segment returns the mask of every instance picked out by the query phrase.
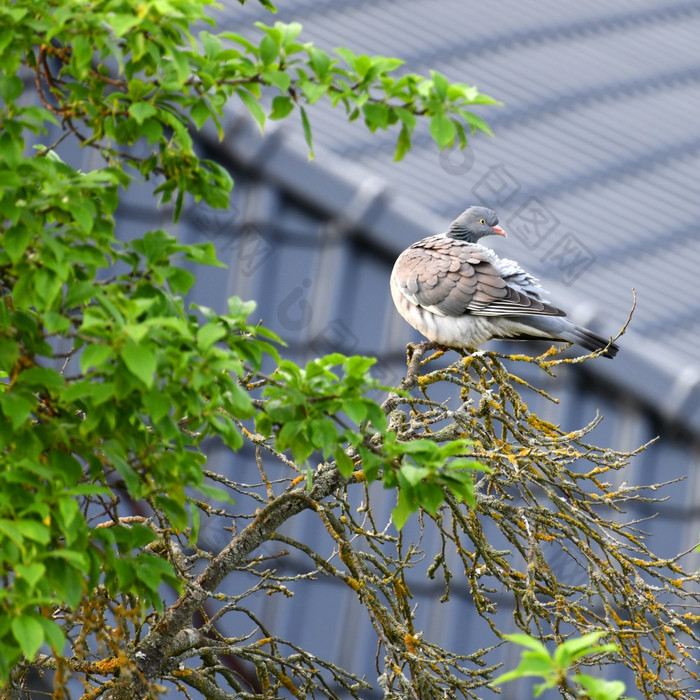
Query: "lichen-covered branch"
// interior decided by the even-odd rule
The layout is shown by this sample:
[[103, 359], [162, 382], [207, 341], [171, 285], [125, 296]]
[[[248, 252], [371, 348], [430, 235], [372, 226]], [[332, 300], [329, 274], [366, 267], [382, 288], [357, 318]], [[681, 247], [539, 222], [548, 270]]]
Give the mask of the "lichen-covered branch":
[[[485, 351], [463, 356], [447, 367], [432, 368], [441, 354], [425, 344], [412, 348], [403, 392], [391, 394], [383, 405], [400, 440], [472, 440], [469, 454], [491, 468], [476, 478], [475, 507], [469, 507], [449, 493], [435, 514], [420, 513], [417, 539], [398, 532], [373, 507], [380, 492], [365, 482], [359, 470], [346, 480], [331, 460], [320, 464], [309, 486], [289, 457], [278, 453], [270, 440], [251, 430], [243, 431], [254, 449], [260, 482], [247, 485], [209, 474], [221, 486], [252, 495], [258, 512], [235, 516], [230, 542], [216, 555], [194, 550], [178, 556], [184, 588], [175, 604], [141, 622], [135, 611], [103, 598], [91, 618], [86, 607], [72, 619], [75, 657], [59, 663], [45, 656], [36, 663], [86, 677], [86, 697], [134, 698], [156, 693], [162, 684], [197, 690], [209, 697], [273, 698], [283, 691], [299, 697], [359, 697], [370, 687], [382, 688], [389, 698], [480, 698], [498, 669], [489, 656], [505, 632], [497, 609], [504, 595], [513, 611], [512, 624], [529, 634], [559, 643], [573, 634], [603, 629], [620, 654], [594, 657], [595, 663], [623, 662], [633, 672], [643, 697], [691, 698], [697, 677], [699, 577], [683, 568], [684, 552], [671, 559], [658, 558], [647, 545], [639, 523], [629, 519], [625, 509], [637, 501], [653, 504], [663, 499], [663, 484], [631, 486], [615, 477], [646, 445], [628, 452], [593, 445], [589, 436], [601, 418], [570, 432], [531, 413], [522, 393], [541, 390], [517, 376], [519, 362], [535, 363], [550, 371], [553, 357], [508, 359]], [[293, 585], [308, 585], [319, 576], [335, 580], [355, 595], [377, 636], [376, 679], [362, 679], [328, 659], [321, 659], [266, 626], [258, 617], [251, 602], [261, 595], [280, 595], [294, 605]], [[455, 585], [468, 590], [475, 609], [493, 630], [493, 640], [467, 654], [444, 648], [416, 625], [416, 605], [411, 589], [418, 571], [443, 582], [443, 603], [449, 606]], [[280, 527], [303, 511], [312, 513], [327, 540], [322, 550], [284, 534]], [[106, 611], [123, 619], [118, 638], [101, 637], [102, 657], [88, 660], [86, 638], [97, 633]], [[252, 582], [238, 594], [225, 592], [224, 579], [244, 575]], [[432, 391], [445, 386], [454, 387], [454, 401], [435, 401]], [[233, 514], [201, 504], [209, 516], [229, 523]], [[262, 543], [278, 543], [277, 555], [258, 551]], [[296, 569], [277, 568], [293, 552]], [[438, 551], [425, 551], [424, 540], [441, 543]], [[564, 698], [572, 693], [562, 684]]]

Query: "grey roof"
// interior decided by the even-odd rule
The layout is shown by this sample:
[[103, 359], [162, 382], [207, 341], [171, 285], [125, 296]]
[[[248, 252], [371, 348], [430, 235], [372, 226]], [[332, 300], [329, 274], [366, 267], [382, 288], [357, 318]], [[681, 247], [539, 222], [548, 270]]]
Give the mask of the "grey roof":
[[[700, 154], [700, 130], [693, 125], [700, 102], [700, 58], [695, 39], [700, 28], [700, 3], [525, 3], [345, 2], [286, 2], [277, 17], [304, 23], [305, 37], [328, 49], [341, 44], [365, 52], [403, 56], [412, 71], [440, 70], [452, 79], [473, 83], [506, 103], [504, 108], [480, 111], [496, 129], [496, 139], [476, 137], [467, 153], [439, 154], [425, 132], [417, 135], [414, 149], [400, 165], [392, 162], [393, 136], [374, 134], [321, 106], [310, 111], [318, 157], [310, 163], [298, 124], [271, 125], [263, 139], [245, 114], [232, 110], [224, 143], [206, 133], [202, 144], [231, 168], [236, 180], [230, 216], [193, 207], [180, 230], [212, 239], [230, 267], [199, 279], [196, 296], [207, 303], [232, 293], [259, 300], [259, 316], [289, 341], [291, 354], [299, 358], [327, 350], [379, 355], [381, 377], [391, 384], [402, 376], [405, 342], [418, 337], [394, 311], [388, 292], [388, 274], [398, 252], [417, 239], [443, 229], [466, 205], [480, 201], [496, 208], [511, 236], [497, 249], [539, 275], [553, 297], [579, 321], [611, 334], [626, 320], [635, 286], [640, 303], [615, 361], [601, 359], [562, 373], [546, 387], [562, 400], [556, 407], [534, 396], [527, 403], [540, 415], [574, 430], [600, 412], [606, 417], [594, 436], [595, 443], [629, 449], [662, 432], [665, 437], [616, 477], [634, 484], [684, 478], [664, 489], [665, 504], [632, 504], [628, 518], [645, 518], [651, 546], [662, 557], [693, 548], [700, 520], [700, 369], [698, 284], [700, 208], [693, 181]], [[299, 586], [295, 600], [265, 599], [255, 609], [261, 618], [309, 649], [372, 678], [376, 640], [352, 593], [321, 580], [312, 589]], [[466, 595], [456, 593], [451, 604], [439, 604], [442, 588], [414, 571], [418, 625], [429, 638], [459, 652], [482, 646], [488, 634]], [[273, 20], [250, 1], [243, 9], [231, 1], [224, 9], [218, 29], [246, 27], [249, 18]], [[309, 517], [289, 522], [289, 533], [316, 547], [325, 547], [325, 535]], [[518, 650], [503, 646], [491, 659], [515, 668]], [[504, 698], [529, 697], [531, 682], [505, 688]], [[380, 492], [373, 502], [386, 520], [394, 499]], [[213, 452], [213, 468], [233, 469], [230, 455]], [[500, 596], [501, 624], [507, 629], [510, 600]], [[545, 216], [545, 226], [526, 225], [535, 207]], [[330, 610], [339, 627], [318, 623]], [[214, 544], [222, 533], [204, 532]], [[245, 468], [245, 460], [235, 462], [236, 473]], [[305, 562], [286, 562], [292, 570]], [[423, 548], [434, 551], [429, 537]]]
[[[218, 28], [239, 28], [250, 19], [300, 21], [304, 26], [302, 37], [326, 49], [345, 44], [357, 51], [402, 56], [408, 70], [425, 73], [435, 68], [452, 80], [471, 82], [506, 105], [479, 110], [495, 129], [495, 139], [477, 134], [466, 153], [439, 153], [424, 128], [416, 134], [414, 149], [399, 165], [391, 161], [395, 134], [370, 133], [359, 123], [348, 123], [342, 112], [319, 104], [310, 110], [318, 164], [290, 183], [293, 190], [321, 199], [337, 213], [347, 210], [354, 194], [340, 192], [336, 202], [324, 171], [355, 172], [355, 188], [382, 195], [392, 214], [409, 219], [414, 225], [369, 221], [374, 243], [396, 253], [417, 238], [440, 231], [469, 204], [482, 202], [496, 209], [511, 236], [493, 244], [499, 253], [514, 258], [538, 276], [573, 317], [611, 335], [624, 323], [632, 304], [632, 287], [639, 297], [634, 319], [614, 368], [598, 363], [595, 370], [637, 392], [694, 429], [700, 429], [700, 309], [697, 278], [700, 264], [700, 199], [697, 195], [700, 137], [696, 116], [700, 107], [700, 2], [622, 2], [465, 3], [458, 0], [429, 3], [412, 0], [388, 2], [285, 2], [274, 19], [256, 4], [226, 3]], [[306, 151], [298, 125], [283, 125], [288, 148], [303, 159]], [[279, 152], [258, 164], [270, 175], [283, 169]], [[651, 386], [640, 386], [640, 379], [652, 373], [663, 378]], [[399, 325], [396, 346], [406, 340]], [[231, 150], [242, 148], [235, 138]], [[531, 223], [538, 212], [540, 225]]]

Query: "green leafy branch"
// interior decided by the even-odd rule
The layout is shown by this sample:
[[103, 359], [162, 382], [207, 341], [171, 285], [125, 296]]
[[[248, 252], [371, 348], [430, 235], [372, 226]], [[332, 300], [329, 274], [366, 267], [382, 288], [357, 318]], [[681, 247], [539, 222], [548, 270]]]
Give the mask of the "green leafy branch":
[[544, 680], [533, 687], [533, 695], [538, 698], [545, 690], [555, 688], [569, 688], [569, 678], [576, 684], [575, 690], [577, 697], [593, 700], [618, 700], [625, 691], [625, 684], [620, 681], [608, 681], [580, 673], [570, 674], [576, 668], [576, 662], [588, 656], [595, 656], [618, 651], [617, 645], [612, 643], [597, 645], [598, 640], [607, 633], [603, 631], [595, 631], [581, 637], [570, 639], [558, 645], [553, 654], [550, 654], [545, 645], [537, 639], [525, 634], [503, 635], [506, 640], [525, 647], [529, 650], [521, 652], [521, 661], [516, 669], [502, 674], [493, 680], [493, 685], [500, 685], [509, 681], [531, 676], [540, 677]]
[[[270, 119], [285, 118], [296, 106], [300, 107], [304, 130], [310, 151], [312, 147], [311, 132], [305, 110], [299, 103], [313, 104], [323, 97], [328, 97], [333, 107], [341, 103], [352, 121], [361, 115], [371, 132], [399, 125], [400, 129], [395, 152], [395, 160], [400, 160], [410, 148], [411, 139], [418, 117], [430, 118], [430, 133], [440, 148], [454, 145], [457, 139], [462, 148], [467, 144], [467, 130], [473, 134], [478, 129], [491, 135], [491, 130], [483, 119], [471, 111], [472, 106], [499, 104], [496, 100], [478, 92], [475, 87], [461, 83], [451, 83], [440, 73], [432, 70], [430, 79], [416, 74], [393, 75], [405, 62], [395, 58], [357, 54], [346, 48], [337, 48], [334, 52], [348, 67], [343, 67], [340, 60], [309, 43], [301, 43], [296, 40], [302, 29], [299, 23], [286, 24], [277, 21], [273, 27], [260, 23], [255, 24], [265, 35], [258, 45], [247, 38], [235, 33], [221, 35], [240, 44], [254, 61], [259, 72], [254, 74], [254, 80], [277, 87], [281, 94], [273, 98]], [[265, 122], [265, 113], [258, 102], [243, 98], [262, 129]]]
[[[267, 382], [262, 394], [266, 400], [256, 418], [256, 428], [264, 437], [274, 433], [276, 449], [290, 450], [296, 463], [304, 465], [315, 450], [319, 451], [324, 459], [334, 459], [341, 474], [347, 478], [361, 466], [363, 479], [369, 484], [381, 477], [386, 488], [397, 488], [398, 503], [393, 512], [394, 525], [400, 530], [411, 514], [422, 508], [434, 514], [445, 499], [445, 488], [459, 501], [474, 505], [474, 470], [489, 471], [488, 467], [469, 457], [472, 443], [461, 438], [441, 445], [430, 439], [398, 440], [395, 430], [390, 427], [382, 407], [367, 396], [372, 390], [384, 389], [368, 373], [376, 359], [358, 356], [348, 357], [336, 353], [311, 361], [303, 368], [284, 360]], [[307, 478], [312, 482], [313, 472], [307, 467]], [[333, 371], [338, 366], [342, 372]]]
[[[156, 174], [164, 178], [157, 190], [166, 202], [176, 195], [176, 219], [181, 209], [185, 190], [214, 207], [226, 207], [231, 178], [214, 162], [194, 157], [189, 123], [199, 130], [211, 119], [223, 139], [221, 121], [225, 106], [233, 97], [241, 102], [263, 129], [267, 119], [284, 119], [297, 107], [311, 153], [312, 135], [306, 107], [326, 97], [332, 106], [342, 105], [351, 120], [362, 116], [370, 131], [399, 127], [395, 156], [398, 161], [410, 147], [411, 137], [419, 118], [429, 119], [431, 136], [442, 149], [457, 142], [464, 148], [469, 131], [491, 132], [486, 122], [472, 111], [473, 106], [498, 104], [495, 100], [462, 83], [452, 83], [434, 70], [429, 78], [409, 73], [396, 75], [404, 62], [396, 58], [357, 54], [346, 48], [335, 49], [336, 57], [298, 38], [302, 30], [300, 23], [256, 24], [264, 36], [257, 42], [236, 32], [213, 33], [203, 29], [196, 38], [190, 31], [195, 23], [210, 22], [202, 5], [184, 0], [162, 0], [145, 4], [132, 0], [109, 0], [82, 13], [68, 0], [47, 4], [41, 0], [22, 0], [0, 9], [4, 27], [0, 55], [8, 68], [0, 81], [0, 92], [8, 110], [0, 152], [12, 166], [20, 157], [21, 131], [42, 132], [47, 124], [61, 124], [85, 146], [96, 148], [114, 165], [121, 161], [133, 164], [146, 179]], [[24, 105], [20, 99], [27, 86], [16, 74], [21, 62], [33, 71], [42, 106]], [[148, 155], [140, 156], [127, 148], [145, 141]], [[268, 109], [261, 100], [263, 88], [271, 91]], [[55, 144], [42, 149], [44, 156]]]

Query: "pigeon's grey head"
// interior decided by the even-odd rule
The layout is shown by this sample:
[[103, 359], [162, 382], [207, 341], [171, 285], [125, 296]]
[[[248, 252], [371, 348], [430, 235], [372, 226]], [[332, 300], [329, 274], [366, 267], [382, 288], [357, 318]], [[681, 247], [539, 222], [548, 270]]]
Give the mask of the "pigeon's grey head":
[[497, 235], [506, 236], [505, 230], [498, 226], [498, 218], [495, 212], [491, 209], [479, 206], [472, 206], [467, 209], [451, 223], [447, 233], [449, 237], [465, 241], [471, 243], [475, 243], [481, 238], [488, 235]]

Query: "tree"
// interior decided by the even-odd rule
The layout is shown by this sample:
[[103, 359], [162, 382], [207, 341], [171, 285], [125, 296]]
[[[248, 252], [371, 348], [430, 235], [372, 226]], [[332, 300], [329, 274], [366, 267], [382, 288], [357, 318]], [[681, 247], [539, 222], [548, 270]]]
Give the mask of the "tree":
[[[560, 642], [572, 632], [605, 632], [648, 696], [657, 693], [688, 697], [676, 672], [689, 665], [695, 615], [662, 602], [662, 590], [695, 601], [680, 563], [656, 558], [633, 529], [605, 516], [631, 499], [651, 496], [600, 481], [632, 456], [585, 444], [590, 426], [569, 434], [529, 413], [518, 391], [532, 389], [494, 353], [469, 354], [448, 368], [431, 369], [428, 345], [413, 348], [404, 383], [380, 405], [372, 399], [371, 359], [332, 354], [300, 367], [282, 357], [281, 340], [249, 319], [255, 305], [233, 298], [225, 315], [183, 301], [195, 278], [180, 264], [218, 265], [210, 244], [183, 245], [162, 231], [149, 231], [125, 244], [114, 236], [114, 214], [121, 191], [139, 177], [157, 180], [156, 192], [180, 214], [185, 194], [225, 208], [232, 181], [217, 163], [196, 157], [190, 130], [219, 121], [226, 101], [239, 100], [260, 124], [298, 112], [311, 149], [307, 106], [325, 98], [370, 128], [397, 129], [397, 159], [405, 154], [418, 119], [425, 119], [438, 146], [465, 142], [468, 131], [489, 129], [470, 107], [495, 102], [470, 86], [399, 72], [400, 60], [337, 49], [336, 57], [301, 41], [299, 24], [259, 25], [259, 40], [191, 28], [206, 20], [203, 3], [180, 0], [111, 0], [89, 4], [19, 0], [2, 6], [0, 175], [2, 204], [0, 360], [5, 379], [0, 392], [0, 562], [4, 584], [0, 594], [0, 672], [7, 697], [18, 693], [30, 668], [51, 669], [58, 697], [70, 676], [79, 676], [89, 697], [144, 697], [166, 687], [198, 690], [207, 697], [274, 697], [277, 693], [361, 696], [368, 683], [327, 659], [317, 659], [263, 626], [245, 606], [249, 597], [270, 592], [285, 595], [285, 580], [256, 549], [270, 539], [307, 555], [312, 572], [337, 577], [356, 592], [376, 630], [385, 660], [377, 683], [392, 697], [475, 696], [494, 676], [484, 648], [462, 657], [425, 640], [414, 626], [405, 577], [419, 550], [372, 517], [373, 482], [397, 491], [394, 524], [400, 529], [410, 516], [438, 532], [443, 544], [427, 574], [444, 577], [446, 597], [455, 574], [446, 563], [457, 555], [478, 611], [493, 624], [487, 581], [498, 581], [516, 598], [516, 622], [521, 629]], [[252, 444], [262, 480], [258, 487], [236, 482], [208, 470], [201, 442], [213, 436], [233, 451]], [[280, 533], [280, 526], [304, 510], [314, 513], [327, 529], [336, 555], [331, 559]], [[542, 545], [554, 540], [589, 574], [590, 587], [576, 587], [555, 578]], [[77, 172], [56, 154], [66, 138], [99, 151], [105, 164], [92, 172]], [[236, 525], [227, 546], [215, 554], [196, 546], [201, 516]], [[463, 406], [454, 412], [430, 398], [431, 385], [445, 380], [460, 388]], [[225, 577], [242, 571], [257, 579], [245, 593], [227, 596], [218, 588]], [[59, 139], [26, 152], [27, 134], [43, 133], [50, 123], [62, 129]], [[513, 550], [500, 552], [483, 534], [484, 520], [495, 522]], [[242, 614], [253, 628], [253, 635], [226, 636], [227, 618]], [[256, 510], [234, 518], [231, 503], [249, 498]], [[351, 493], [361, 489], [367, 502], [361, 516], [350, 505]], [[533, 361], [546, 373], [562, 361], [548, 354]], [[164, 585], [178, 592], [176, 603], [163, 605]], [[226, 659], [249, 664], [249, 677], [230, 667]], [[146, 155], [135, 157], [128, 146], [147, 143]], [[641, 661], [652, 656], [659, 670], [650, 673]], [[27, 99], [35, 88], [41, 105]]]

